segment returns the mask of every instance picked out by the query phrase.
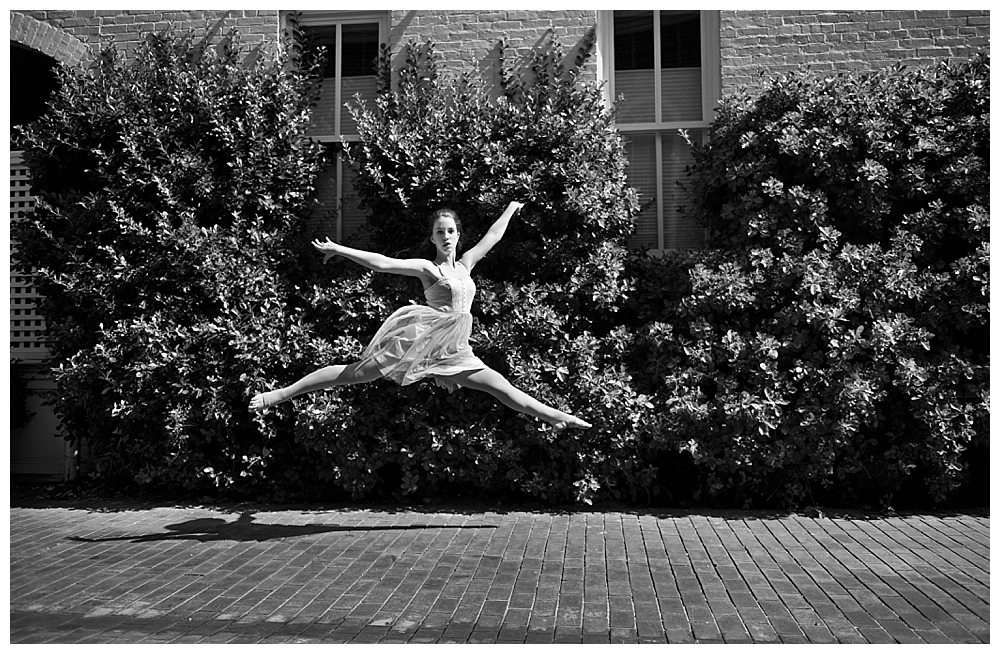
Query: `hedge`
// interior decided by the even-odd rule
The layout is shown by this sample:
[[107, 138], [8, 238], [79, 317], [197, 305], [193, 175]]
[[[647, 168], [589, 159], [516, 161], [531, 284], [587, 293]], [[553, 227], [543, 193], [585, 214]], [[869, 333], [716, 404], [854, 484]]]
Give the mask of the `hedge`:
[[474, 243], [510, 199], [529, 202], [501, 244], [477, 269], [474, 347], [480, 357], [527, 392], [595, 423], [591, 431], [558, 434], [478, 393], [379, 382], [318, 393], [254, 416], [245, 407], [250, 396], [328, 363], [352, 360], [392, 310], [420, 296], [411, 280], [374, 275], [347, 263], [322, 267], [306, 245], [316, 173], [326, 164], [321, 147], [306, 136], [320, 62], [311, 49], [286, 48], [276, 57], [243, 57], [238, 35], [150, 35], [132, 63], [123, 62], [110, 44], [91, 73], [60, 72], [62, 86], [45, 117], [18, 135], [39, 199], [34, 213], [14, 228], [23, 267], [35, 270], [44, 301], [57, 388], [51, 399], [69, 439], [88, 441], [88, 479], [135, 489], [285, 500], [419, 500], [455, 495], [564, 503], [613, 499], [650, 504], [788, 507], [814, 503], [885, 506], [906, 501], [948, 503], [989, 473], [972, 467], [988, 459], [989, 61], [985, 55], [967, 63], [819, 77], [803, 73], [776, 78], [754, 96], [740, 91], [724, 98], [706, 146], [694, 146], [687, 211], [710, 231], [710, 248], [650, 258], [626, 245], [639, 199], [627, 182], [624, 148], [598, 86], [578, 79], [582, 60], [549, 41], [522, 68], [507, 62], [502, 41], [495, 84], [471, 72], [448, 78], [436, 74], [433, 44], [405, 44], [394, 88], [388, 50], [380, 56], [378, 101], [352, 105], [361, 140], [347, 149], [372, 224], [359, 245], [390, 254], [416, 253], [431, 210], [447, 204], [463, 217], [465, 244]]

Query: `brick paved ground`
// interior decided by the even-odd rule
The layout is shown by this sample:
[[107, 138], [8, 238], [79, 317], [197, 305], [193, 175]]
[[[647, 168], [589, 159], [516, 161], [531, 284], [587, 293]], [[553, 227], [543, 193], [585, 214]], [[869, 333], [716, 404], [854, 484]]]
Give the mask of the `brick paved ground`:
[[796, 515], [594, 512], [510, 512], [256, 509], [98, 506], [10, 509], [10, 643], [406, 643], [633, 643], [637, 642], [890, 643], [989, 643], [989, 515], [812, 518]]

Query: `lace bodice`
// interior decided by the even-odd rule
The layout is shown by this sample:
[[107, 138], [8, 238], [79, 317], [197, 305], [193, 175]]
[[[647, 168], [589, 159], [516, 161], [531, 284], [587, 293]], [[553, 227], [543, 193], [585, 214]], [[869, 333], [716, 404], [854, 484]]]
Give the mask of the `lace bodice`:
[[439, 266], [437, 280], [424, 291], [426, 304], [410, 304], [396, 310], [383, 324], [365, 350], [362, 359], [376, 364], [385, 377], [405, 386], [425, 378], [433, 378], [437, 383], [450, 390], [458, 388], [454, 375], [486, 369], [486, 365], [475, 355], [469, 343], [474, 318], [470, 311], [477, 288], [463, 265], [453, 272], [454, 276], [446, 276]]
[[425, 297], [429, 306], [436, 309], [458, 313], [470, 313], [476, 290], [475, 284], [471, 276], [459, 277], [449, 277], [443, 276], [425, 291]]

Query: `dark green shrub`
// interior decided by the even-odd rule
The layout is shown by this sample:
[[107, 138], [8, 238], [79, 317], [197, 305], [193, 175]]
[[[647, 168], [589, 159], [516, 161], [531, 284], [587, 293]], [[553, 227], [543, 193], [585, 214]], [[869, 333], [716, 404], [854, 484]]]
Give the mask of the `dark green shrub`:
[[212, 34], [196, 42], [193, 35], [149, 34], [131, 62], [124, 62], [113, 44], [106, 46], [94, 68], [84, 73], [60, 71], [61, 88], [45, 116], [19, 135], [39, 203], [15, 231], [22, 265], [37, 272], [58, 386], [52, 402], [69, 439], [85, 438], [94, 457], [86, 464], [92, 477], [192, 489], [247, 487], [258, 481], [264, 438], [273, 428], [253, 420], [245, 408], [250, 394], [283, 377], [305, 371], [294, 356], [319, 350], [301, 319], [297, 236], [320, 161], [320, 147], [304, 137], [313, 85], [310, 66], [296, 73], [284, 56], [247, 56], [235, 31], [209, 45]]
[[500, 63], [496, 87], [471, 74], [439, 79], [431, 46], [406, 48], [397, 90], [388, 89], [388, 52], [383, 54], [379, 103], [355, 109], [362, 140], [348, 152], [358, 171], [358, 193], [374, 216], [366, 247], [390, 254], [421, 254], [429, 211], [448, 204], [463, 216], [466, 244], [475, 243], [511, 198], [530, 202], [501, 244], [477, 269], [474, 347], [482, 358], [530, 395], [588, 418], [594, 430], [557, 435], [478, 392], [449, 393], [428, 383], [402, 388], [386, 381], [315, 394], [253, 418], [245, 408], [250, 393], [295, 379], [320, 365], [356, 359], [385, 316], [421, 294], [412, 280], [369, 274], [342, 261], [320, 270], [301, 233], [321, 150], [303, 135], [315, 89], [308, 55], [296, 73], [287, 58], [243, 60], [235, 33], [210, 48], [191, 36], [151, 35], [130, 67], [109, 47], [95, 70], [82, 77], [62, 72], [62, 89], [46, 117], [20, 135], [40, 202], [31, 219], [16, 227], [20, 259], [38, 274], [56, 369], [54, 404], [69, 437], [88, 439], [91, 476], [158, 487], [307, 499], [412, 499], [461, 494], [555, 502], [619, 498], [645, 502], [709, 501], [721, 504], [888, 503], [913, 486], [943, 502], [966, 482], [969, 460], [988, 451], [988, 59], [931, 71], [894, 71], [821, 79], [796, 75], [775, 81], [758, 99], [739, 94], [725, 100], [709, 146], [695, 149], [691, 212], [713, 230], [713, 249], [652, 260], [623, 246], [637, 203], [626, 182], [624, 152], [596, 88], [582, 84], [554, 46], [539, 49], [525, 71]]
[[795, 504], [813, 501], [871, 504], [918, 500], [898, 496], [905, 486], [941, 503], [964, 484], [970, 446], [980, 453], [988, 446], [989, 328], [989, 60], [983, 56], [967, 64], [833, 76], [791, 75], [774, 80], [757, 98], [739, 92], [724, 100], [707, 146], [697, 148], [690, 186], [692, 215], [710, 228], [714, 249], [690, 267], [691, 290], [677, 310], [643, 332], [641, 345], [667, 374], [663, 395], [671, 435], [682, 440], [707, 478], [703, 496], [726, 502]]
[[505, 65], [499, 95], [469, 76], [420, 85], [421, 102], [415, 102], [417, 61], [403, 67], [399, 93], [384, 88], [379, 109], [357, 113], [364, 141], [356, 151], [362, 196], [375, 213], [372, 247], [393, 254], [424, 241], [426, 215], [443, 199], [463, 213], [467, 242], [478, 239], [510, 198], [529, 199], [531, 208], [477, 273], [482, 295], [475, 344], [480, 355], [529, 393], [592, 418], [600, 427], [575, 439], [559, 436], [473, 392], [449, 394], [428, 384], [401, 389], [386, 381], [302, 398], [258, 419], [244, 409], [250, 392], [290, 381], [325, 363], [355, 359], [385, 316], [416, 295], [408, 281], [330, 264], [317, 282], [315, 259], [302, 246], [300, 231], [320, 149], [303, 136], [314, 87], [307, 53], [302, 73], [294, 73], [284, 57], [243, 65], [236, 34], [209, 48], [187, 36], [151, 35], [129, 66], [109, 46], [95, 71], [82, 77], [63, 72], [62, 89], [45, 118], [21, 135], [39, 198], [38, 208], [18, 233], [25, 265], [38, 271], [56, 366], [55, 406], [69, 437], [88, 439], [90, 477], [206, 492], [214, 489], [284, 498], [415, 498], [454, 493], [536, 497], [557, 501], [623, 495], [648, 497], [652, 471], [641, 461], [656, 428], [647, 397], [634, 391], [618, 359], [628, 340], [614, 328], [616, 312], [629, 291], [623, 243], [637, 200], [625, 184], [623, 146], [600, 102], [599, 90], [577, 84], [573, 70], [555, 65], [561, 54], [554, 46], [537, 51], [530, 82]]

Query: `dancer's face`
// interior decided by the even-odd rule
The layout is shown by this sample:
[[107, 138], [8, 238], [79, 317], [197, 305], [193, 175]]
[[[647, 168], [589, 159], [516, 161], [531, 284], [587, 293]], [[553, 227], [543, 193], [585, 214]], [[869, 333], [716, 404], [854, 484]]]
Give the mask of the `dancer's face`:
[[434, 221], [432, 227], [431, 240], [437, 248], [438, 254], [446, 257], [456, 254], [458, 245], [460, 238], [460, 232], [455, 220], [448, 216], [442, 216]]

